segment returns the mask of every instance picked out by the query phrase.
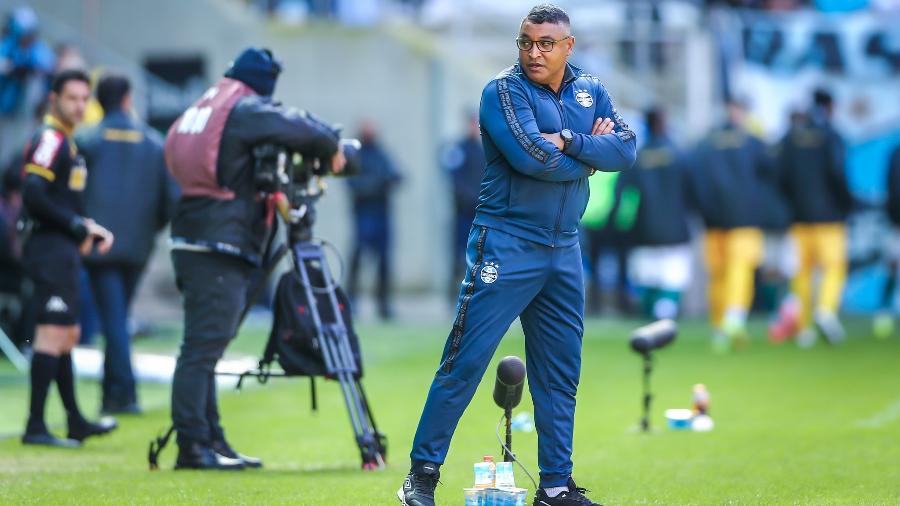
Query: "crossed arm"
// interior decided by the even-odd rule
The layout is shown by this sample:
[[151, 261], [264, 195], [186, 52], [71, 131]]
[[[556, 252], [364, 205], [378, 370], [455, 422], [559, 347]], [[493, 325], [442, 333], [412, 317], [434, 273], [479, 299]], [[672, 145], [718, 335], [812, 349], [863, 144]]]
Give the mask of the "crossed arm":
[[537, 179], [556, 182], [569, 181], [589, 176], [597, 170], [606, 171], [617, 171], [626, 169], [634, 163], [635, 157], [634, 135], [617, 114], [604, 90], [597, 110], [598, 114], [591, 134], [575, 134], [572, 144], [563, 152], [563, 143], [559, 133], [546, 134], [540, 132], [525, 90], [517, 80], [501, 78], [489, 84], [484, 90], [481, 103], [480, 122], [483, 130], [514, 170]]
[[597, 111], [597, 116], [593, 125], [591, 134], [585, 134], [575, 133], [571, 145], [564, 149], [564, 143], [559, 133], [546, 133], [541, 135], [567, 155], [573, 157], [597, 170], [611, 172], [626, 170], [632, 166], [636, 158], [635, 134], [628, 127], [616, 111], [609, 96], [604, 89]]

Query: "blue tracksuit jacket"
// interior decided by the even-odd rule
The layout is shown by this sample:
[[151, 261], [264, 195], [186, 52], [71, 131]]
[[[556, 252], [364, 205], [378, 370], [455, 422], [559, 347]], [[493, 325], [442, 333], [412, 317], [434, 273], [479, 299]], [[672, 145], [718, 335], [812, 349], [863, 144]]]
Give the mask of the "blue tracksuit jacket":
[[[616, 111], [606, 90], [599, 80], [569, 64], [559, 93], [530, 81], [517, 64], [501, 73], [484, 88], [481, 101], [480, 120], [487, 163], [474, 224], [500, 230], [515, 236], [549, 246], [567, 246], [578, 242], [578, 225], [589, 198], [587, 177], [594, 171], [619, 171], [629, 167], [635, 162], [635, 136]], [[559, 132], [566, 127], [576, 134], [565, 154], [539, 134]], [[593, 124], [598, 117], [614, 118], [616, 135], [590, 136]]]

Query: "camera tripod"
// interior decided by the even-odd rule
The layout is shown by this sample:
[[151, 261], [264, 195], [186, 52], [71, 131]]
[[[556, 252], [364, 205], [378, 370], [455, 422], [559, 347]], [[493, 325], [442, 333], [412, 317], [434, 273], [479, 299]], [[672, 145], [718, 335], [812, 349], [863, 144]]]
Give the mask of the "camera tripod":
[[[325, 366], [325, 377], [338, 380], [362, 461], [362, 468], [366, 470], [384, 469], [386, 453], [386, 437], [378, 431], [364, 388], [360, 380], [360, 373], [350, 341], [348, 326], [344, 320], [340, 304], [336, 293], [338, 286], [333, 277], [322, 245], [312, 238], [312, 226], [315, 220], [314, 203], [321, 195], [321, 191], [317, 193], [293, 192], [294, 200], [286, 205], [283, 199], [279, 206], [279, 221], [287, 226], [287, 245], [281, 245], [267, 260], [266, 275], [249, 299], [240, 320], [245, 317], [251, 306], [261, 293], [280, 261], [290, 251], [292, 259], [293, 270], [299, 279], [309, 304], [310, 314], [315, 325], [316, 338]], [[288, 373], [271, 373], [262, 361], [257, 369], [240, 374], [238, 389], [244, 377], [253, 376], [264, 383], [269, 377], [289, 377]], [[323, 311], [333, 316], [330, 321], [324, 321], [320, 308], [321, 300], [316, 298], [317, 293], [325, 295], [330, 311]], [[323, 286], [313, 286], [313, 273], [317, 274], [316, 279]], [[313, 406], [315, 406], [315, 387], [313, 382]]]

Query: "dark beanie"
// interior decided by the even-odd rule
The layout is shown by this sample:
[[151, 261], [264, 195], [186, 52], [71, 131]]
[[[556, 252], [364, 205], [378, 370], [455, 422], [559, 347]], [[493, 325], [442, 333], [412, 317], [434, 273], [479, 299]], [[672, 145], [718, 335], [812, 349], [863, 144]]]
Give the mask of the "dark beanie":
[[275, 60], [271, 52], [267, 49], [247, 48], [236, 58], [224, 75], [245, 83], [260, 95], [269, 96], [273, 93], [277, 78], [281, 70], [281, 64]]

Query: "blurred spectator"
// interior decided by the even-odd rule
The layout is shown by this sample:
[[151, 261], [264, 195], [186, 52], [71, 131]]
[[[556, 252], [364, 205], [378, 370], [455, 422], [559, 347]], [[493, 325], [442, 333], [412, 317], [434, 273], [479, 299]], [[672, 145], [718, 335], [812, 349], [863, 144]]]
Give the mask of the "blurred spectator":
[[33, 312], [29, 300], [31, 288], [24, 274], [22, 263], [22, 249], [17, 228], [17, 223], [22, 207], [22, 198], [21, 194], [23, 159], [21, 154], [13, 159], [3, 172], [0, 182], [0, 326], [16, 345], [21, 346], [33, 337], [34, 325]]
[[467, 131], [464, 137], [446, 148], [441, 155], [441, 166], [448, 174], [452, 183], [454, 216], [454, 225], [452, 231], [453, 251], [451, 255], [450, 294], [452, 300], [456, 301], [460, 283], [465, 273], [466, 263], [465, 253], [467, 240], [474, 217], [485, 166], [485, 156], [481, 140], [477, 114], [467, 114]]
[[348, 296], [355, 301], [358, 294], [360, 263], [364, 253], [372, 254], [377, 263], [376, 295], [379, 315], [384, 319], [392, 318], [391, 295], [391, 246], [392, 234], [390, 202], [391, 195], [402, 178], [391, 159], [378, 140], [376, 125], [367, 119], [360, 127], [360, 138], [362, 146], [359, 152], [360, 173], [348, 181], [352, 197], [355, 228], [355, 241], [349, 268]]
[[33, 128], [32, 112], [44, 99], [49, 89], [49, 79], [55, 64], [54, 54], [48, 46], [38, 38], [38, 20], [33, 8], [26, 6], [14, 8], [8, 15], [0, 44], [0, 144], [0, 155], [7, 156], [13, 150], [18, 150], [24, 142], [27, 133]]
[[154, 244], [156, 235], [169, 221], [177, 196], [177, 187], [168, 174], [163, 155], [162, 138], [133, 115], [130, 83], [127, 78], [116, 75], [106, 75], [100, 79], [96, 92], [97, 98], [106, 115], [97, 126], [80, 130], [76, 137], [78, 148], [85, 158], [89, 169], [85, 197], [85, 211], [107, 227], [117, 239], [108, 254], [101, 256], [94, 254], [85, 259], [106, 345], [103, 381], [102, 412], [107, 413], [139, 413], [131, 358], [128, 322], [131, 301]]
[[887, 259], [888, 277], [882, 296], [881, 305], [874, 321], [873, 332], [876, 337], [887, 338], [894, 333], [895, 294], [897, 286], [898, 270], [900, 266], [900, 145], [893, 152], [890, 158], [887, 179], [887, 188], [886, 211], [892, 227], [888, 243]]
[[616, 197], [617, 181], [622, 172], [598, 172], [588, 179], [590, 197], [581, 221], [582, 229], [581, 237], [587, 289], [586, 298], [586, 311], [590, 314], [599, 314], [605, 306], [604, 301], [611, 291], [616, 309], [623, 314], [632, 314], [632, 305], [629, 292], [628, 270], [629, 238], [626, 232], [633, 224], [627, 220], [635, 217], [633, 212], [619, 213], [616, 220], [615, 206], [632, 208], [637, 205], [636, 196], [632, 191]]
[[645, 316], [654, 319], [675, 318], [679, 313], [681, 293], [690, 282], [692, 257], [686, 207], [687, 181], [682, 157], [667, 133], [665, 113], [662, 109], [652, 108], [646, 112], [648, 136], [644, 146], [638, 151], [636, 164], [631, 170], [625, 171], [618, 177], [619, 196], [634, 195], [637, 206], [617, 206], [617, 216], [634, 212], [633, 224], [630, 236], [634, 248], [629, 257], [629, 278], [637, 287]]
[[[21, 238], [16, 229], [17, 222], [22, 208], [21, 189], [25, 160], [25, 145], [20, 148], [12, 151], [0, 181], [0, 193], [2, 193], [2, 215], [5, 244], [2, 248], [4, 252], [0, 293], [4, 293], [4, 299], [0, 324], [14, 342], [21, 346], [32, 341], [34, 334], [35, 307], [30, 301], [33, 286], [25, 274], [22, 265], [22, 249]], [[46, 101], [40, 101], [32, 111], [32, 121], [36, 124], [42, 121], [46, 110]]]
[[56, 72], [70, 69], [87, 70], [88, 65], [78, 46], [71, 43], [60, 43], [55, 48], [56, 61], [55, 70]]
[[769, 162], [765, 147], [759, 139], [747, 132], [745, 125], [745, 105], [731, 99], [726, 105], [728, 118], [723, 125], [712, 130], [696, 149], [691, 175], [691, 189], [692, 197], [707, 227], [705, 241], [705, 259], [710, 280], [708, 289], [710, 320], [714, 329], [713, 346], [716, 351], [725, 353], [730, 347], [742, 347], [749, 339], [746, 323], [754, 292], [754, 273], [761, 260], [763, 252], [763, 239], [760, 210], [761, 175]]
[[[759, 289], [766, 300], [766, 308], [777, 307], [778, 311], [776, 317], [769, 326], [769, 337], [772, 342], [781, 342], [795, 335], [798, 330], [799, 307], [795, 297], [790, 295], [789, 282], [795, 275], [798, 265], [797, 251], [795, 243], [789, 232], [792, 221], [790, 206], [782, 187], [781, 165], [774, 162], [779, 156], [778, 150], [780, 146], [776, 146], [773, 151], [773, 163], [770, 170], [763, 173], [761, 191], [761, 205], [762, 225], [765, 235], [764, 255], [760, 275]], [[794, 127], [805, 121], [805, 114], [795, 110], [791, 115], [790, 124]]]
[[[845, 223], [853, 202], [846, 180], [844, 142], [832, 125], [833, 98], [827, 91], [817, 90], [814, 95], [814, 106], [808, 118], [793, 125], [782, 141], [779, 150], [779, 163], [786, 195], [791, 205], [793, 217], [792, 235], [797, 245], [799, 267], [792, 283], [792, 291], [800, 303], [800, 333], [797, 337], [798, 345], [805, 347], [813, 345], [817, 336], [812, 327], [813, 321], [820, 332], [833, 344], [844, 339], [844, 330], [837, 316], [847, 272], [847, 237]], [[821, 270], [821, 282], [818, 299], [813, 313], [813, 275], [816, 270]]]

